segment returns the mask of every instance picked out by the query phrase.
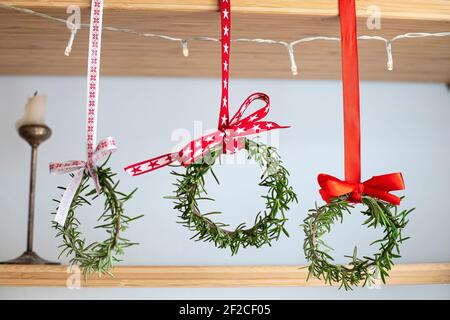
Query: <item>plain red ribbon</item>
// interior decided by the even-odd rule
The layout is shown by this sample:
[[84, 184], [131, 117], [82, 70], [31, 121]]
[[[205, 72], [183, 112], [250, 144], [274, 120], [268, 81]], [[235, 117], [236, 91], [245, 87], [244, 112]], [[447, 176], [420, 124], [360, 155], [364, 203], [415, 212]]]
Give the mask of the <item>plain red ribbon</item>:
[[401, 173], [397, 173], [375, 176], [361, 184], [361, 165], [360, 110], [358, 55], [355, 0], [339, 0], [339, 5], [341, 32], [342, 70], [344, 113], [344, 145], [345, 167], [345, 181], [340, 180], [332, 176], [325, 174], [319, 174], [318, 181], [322, 189], [320, 191], [322, 197], [325, 201], [329, 202], [331, 198], [346, 194], [350, 194], [349, 200], [353, 202], [361, 202], [362, 194], [369, 195], [396, 205], [400, 204], [400, 198], [389, 193], [389, 191], [402, 190], [405, 188], [403, 178]]
[[339, 2], [341, 33], [342, 74], [343, 88], [344, 116], [344, 137], [345, 159], [345, 179], [349, 182], [361, 182], [360, 133], [360, 107], [359, 84], [358, 55], [355, 0], [340, 0]]
[[320, 193], [323, 199], [328, 203], [333, 198], [348, 194], [350, 194], [349, 201], [358, 203], [361, 202], [362, 195], [365, 194], [396, 205], [400, 205], [400, 199], [399, 197], [389, 193], [390, 191], [401, 190], [405, 189], [403, 177], [401, 173], [392, 173], [383, 175], [375, 176], [367, 180], [362, 183], [358, 183], [343, 181], [335, 177], [325, 174], [319, 174], [318, 178], [318, 182], [321, 188]]

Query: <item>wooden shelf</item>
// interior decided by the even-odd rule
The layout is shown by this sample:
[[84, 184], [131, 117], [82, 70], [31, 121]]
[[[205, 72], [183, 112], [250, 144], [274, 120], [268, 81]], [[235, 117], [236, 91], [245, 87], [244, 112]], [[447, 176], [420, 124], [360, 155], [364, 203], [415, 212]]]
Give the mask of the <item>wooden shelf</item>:
[[[70, 31], [62, 24], [17, 12], [0, 8], [0, 75], [85, 75], [88, 30], [83, 29], [77, 34], [72, 53], [69, 57], [63, 55]], [[190, 57], [182, 57], [180, 44], [105, 31], [102, 52], [102, 74], [116, 76], [185, 76], [206, 77], [219, 75], [219, 47], [217, 43], [193, 42], [189, 44]], [[233, 38], [265, 38], [290, 41], [307, 36], [323, 35], [339, 36], [339, 25], [337, 0], [267, 0], [261, 1], [233, 0]], [[218, 0], [105, 0], [105, 25], [170, 35], [185, 38], [196, 36], [219, 36]], [[379, 41], [360, 41], [360, 70], [362, 79], [446, 82], [450, 82], [450, 37], [437, 38], [403, 39], [393, 43], [394, 70], [390, 72], [386, 70], [386, 59], [384, 43]], [[388, 38], [408, 32], [450, 32], [450, 0], [413, 1], [409, 0], [358, 0], [357, 6], [359, 34], [384, 36]], [[232, 77], [292, 78], [286, 47], [248, 43], [234, 43], [232, 50]], [[340, 49], [338, 41], [316, 41], [296, 46], [296, 56], [300, 74], [294, 78], [323, 79], [340, 79]], [[65, 19], [68, 15], [65, 10], [68, 5], [81, 5], [83, 23], [88, 21], [90, 0], [17, 0], [5, 1], [0, 2], [31, 9]], [[381, 30], [368, 30], [366, 26], [367, 8], [371, 5], [379, 6], [382, 13]]]
[[[104, 276], [100, 278], [96, 276], [90, 276], [86, 284], [81, 280], [81, 286], [92, 287], [258, 287], [281, 286], [324, 286], [323, 281], [312, 278], [306, 283], [307, 269], [297, 266], [120, 266], [113, 269], [114, 277]], [[14, 265], [0, 265], [0, 286], [30, 286], [65, 287], [69, 274], [67, 266], [36, 266]], [[435, 263], [433, 264], [402, 264], [394, 266], [387, 281], [389, 285], [450, 284], [450, 263]]]

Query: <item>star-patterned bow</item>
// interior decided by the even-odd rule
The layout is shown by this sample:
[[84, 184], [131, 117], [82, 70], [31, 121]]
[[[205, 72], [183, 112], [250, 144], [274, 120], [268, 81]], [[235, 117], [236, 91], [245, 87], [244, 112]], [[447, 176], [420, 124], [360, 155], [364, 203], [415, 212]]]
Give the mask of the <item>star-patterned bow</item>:
[[[225, 148], [228, 152], [233, 153], [243, 148], [242, 137], [276, 129], [287, 128], [287, 126], [281, 126], [274, 122], [268, 121], [258, 121], [266, 117], [270, 108], [270, 104], [269, 97], [262, 93], [254, 93], [246, 99], [228, 124], [215, 132], [194, 140], [190, 142], [178, 152], [166, 154], [134, 164], [125, 167], [125, 171], [131, 175], [135, 176], [150, 172], [166, 166], [176, 161], [180, 162], [182, 165], [186, 166], [204, 157], [205, 155], [216, 147]], [[252, 114], [242, 119], [241, 118], [248, 107], [254, 100], [262, 100], [266, 102], [265, 106], [252, 113]]]
[[[221, 24], [222, 62], [221, 66], [222, 74], [222, 79], [221, 86], [222, 90], [219, 115], [218, 130], [213, 133], [194, 140], [190, 142], [178, 152], [165, 154], [160, 156], [127, 166], [123, 169], [131, 175], [136, 176], [159, 169], [177, 161], [186, 166], [202, 158], [208, 153], [215, 148], [221, 147], [224, 153], [228, 152], [233, 153], [243, 148], [242, 137], [275, 129], [286, 128], [288, 126], [280, 126], [274, 122], [266, 121], [261, 121], [268, 114], [270, 107], [270, 99], [265, 93], [254, 93], [247, 98], [232, 118], [229, 117], [228, 92], [230, 64], [231, 9], [230, 0], [221, 0], [220, 7]], [[242, 119], [241, 118], [248, 107], [254, 100], [264, 100], [265, 106], [259, 109], [250, 115]]]
[[75, 175], [66, 189], [60, 202], [58, 208], [54, 221], [61, 225], [65, 224], [66, 217], [73, 198], [86, 170], [88, 171], [94, 182], [97, 193], [100, 193], [101, 189], [95, 168], [100, 161], [104, 159], [117, 149], [115, 141], [111, 136], [103, 140], [94, 148], [96, 141], [96, 125], [98, 98], [98, 91], [100, 67], [101, 38], [102, 32], [103, 0], [92, 0], [89, 39], [88, 64], [87, 81], [87, 119], [86, 123], [87, 139], [87, 161], [70, 161], [59, 163], [50, 163], [49, 167], [52, 174], [62, 174], [76, 171]]

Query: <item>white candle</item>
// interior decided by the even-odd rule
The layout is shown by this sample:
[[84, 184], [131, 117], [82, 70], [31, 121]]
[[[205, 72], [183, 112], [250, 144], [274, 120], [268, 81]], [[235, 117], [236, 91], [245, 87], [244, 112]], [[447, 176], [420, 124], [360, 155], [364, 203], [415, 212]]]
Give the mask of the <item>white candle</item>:
[[27, 103], [25, 106], [24, 113], [23, 117], [19, 119], [16, 123], [16, 128], [19, 128], [20, 126], [33, 124], [38, 125], [45, 125], [45, 119], [47, 99], [47, 95], [35, 95], [29, 98]]

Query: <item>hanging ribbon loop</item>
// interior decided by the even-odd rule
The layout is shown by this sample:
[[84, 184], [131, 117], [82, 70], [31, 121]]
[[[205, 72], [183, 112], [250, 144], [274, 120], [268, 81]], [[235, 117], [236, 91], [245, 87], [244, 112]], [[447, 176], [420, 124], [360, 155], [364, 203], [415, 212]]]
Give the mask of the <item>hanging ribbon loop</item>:
[[[251, 95], [245, 100], [231, 119], [229, 116], [229, 84], [231, 33], [231, 9], [230, 0], [221, 0], [220, 5], [221, 27], [221, 68], [222, 72], [221, 91], [221, 97], [219, 113], [218, 130], [212, 133], [191, 141], [178, 152], [170, 153], [166, 154], [124, 167], [124, 170], [131, 175], [135, 176], [150, 172], [166, 166], [176, 161], [186, 166], [204, 158], [207, 154], [216, 148], [221, 147], [223, 153], [233, 153], [245, 147], [243, 141], [243, 137], [275, 129], [288, 128], [287, 126], [281, 126], [274, 122], [268, 121], [262, 121], [267, 115], [270, 109], [270, 100], [267, 94], [261, 93], [255, 93]], [[247, 109], [254, 100], [261, 100], [265, 102], [265, 105], [245, 118], [241, 119]]]
[[59, 163], [50, 163], [49, 168], [51, 174], [61, 174], [75, 172], [74, 176], [66, 189], [60, 202], [58, 208], [54, 221], [61, 225], [65, 224], [66, 217], [72, 201], [85, 173], [88, 173], [93, 180], [97, 193], [101, 193], [101, 188], [96, 170], [97, 165], [117, 149], [114, 138], [110, 137], [103, 140], [94, 148], [96, 141], [97, 119], [98, 92], [100, 68], [101, 39], [102, 35], [103, 4], [103, 0], [92, 0], [91, 5], [91, 11], [89, 37], [88, 66], [87, 77], [87, 119], [86, 123], [87, 141], [86, 145], [87, 149], [87, 161], [70, 161]]
[[387, 174], [373, 177], [365, 182], [361, 183], [361, 168], [360, 107], [359, 84], [358, 57], [357, 30], [355, 0], [340, 0], [339, 5], [341, 34], [342, 68], [344, 127], [344, 142], [345, 182], [327, 174], [319, 174], [318, 181], [321, 188], [320, 193], [323, 199], [328, 203], [331, 198], [341, 196], [346, 194], [350, 194], [349, 199], [351, 202], [360, 203], [362, 199], [363, 194], [375, 197], [396, 205], [400, 205], [400, 198], [389, 193], [389, 191], [400, 190], [404, 190], [404, 182], [401, 173]]

